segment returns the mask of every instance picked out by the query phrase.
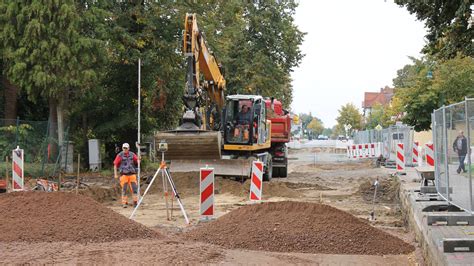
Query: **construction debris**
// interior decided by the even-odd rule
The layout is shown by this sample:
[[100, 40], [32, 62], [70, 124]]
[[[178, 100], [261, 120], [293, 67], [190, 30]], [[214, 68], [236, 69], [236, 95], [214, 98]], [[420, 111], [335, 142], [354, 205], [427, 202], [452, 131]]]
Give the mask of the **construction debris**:
[[326, 205], [311, 203], [285, 201], [250, 205], [242, 207], [223, 216], [217, 220], [203, 225], [184, 234], [187, 239], [220, 245], [229, 248], [235, 248], [281, 252], [298, 252], [309, 253], [379, 255], [398, 254], [407, 254], [416, 250], [413, 246], [385, 232], [373, 227], [366, 222], [347, 213]]

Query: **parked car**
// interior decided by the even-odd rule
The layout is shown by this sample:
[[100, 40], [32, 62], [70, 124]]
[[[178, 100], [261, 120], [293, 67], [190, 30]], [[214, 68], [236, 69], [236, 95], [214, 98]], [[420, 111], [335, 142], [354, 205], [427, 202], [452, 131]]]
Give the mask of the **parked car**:
[[317, 139], [320, 140], [328, 140], [329, 139], [328, 136], [323, 135], [319, 135]]

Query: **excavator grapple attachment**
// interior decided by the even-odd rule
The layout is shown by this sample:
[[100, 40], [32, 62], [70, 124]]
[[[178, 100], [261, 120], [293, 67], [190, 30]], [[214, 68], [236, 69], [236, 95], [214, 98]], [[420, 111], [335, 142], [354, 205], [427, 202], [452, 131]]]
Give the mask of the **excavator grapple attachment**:
[[165, 142], [168, 144], [168, 149], [165, 154], [165, 161], [182, 160], [206, 160], [221, 159], [221, 133], [217, 131], [202, 131], [198, 130], [192, 131], [187, 131], [177, 130], [175, 131], [158, 132], [155, 136], [156, 143]]
[[173, 172], [196, 172], [205, 167], [214, 168], [214, 173], [216, 176], [233, 177], [239, 177], [246, 178], [250, 177], [252, 159], [217, 159], [215, 160], [171, 160], [170, 171]]

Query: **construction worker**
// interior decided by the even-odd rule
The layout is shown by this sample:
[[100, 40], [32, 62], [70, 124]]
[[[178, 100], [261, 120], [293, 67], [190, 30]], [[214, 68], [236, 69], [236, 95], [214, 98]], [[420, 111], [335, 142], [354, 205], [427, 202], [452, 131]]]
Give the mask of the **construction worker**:
[[138, 190], [136, 172], [136, 167], [138, 164], [138, 158], [136, 154], [130, 151], [130, 147], [128, 143], [123, 143], [122, 147], [122, 151], [117, 155], [114, 161], [114, 175], [115, 179], [118, 179], [117, 169], [119, 169], [120, 175], [120, 179], [122, 204], [123, 208], [126, 208], [128, 204], [127, 189], [129, 186], [132, 193], [133, 205], [136, 206], [138, 199]]

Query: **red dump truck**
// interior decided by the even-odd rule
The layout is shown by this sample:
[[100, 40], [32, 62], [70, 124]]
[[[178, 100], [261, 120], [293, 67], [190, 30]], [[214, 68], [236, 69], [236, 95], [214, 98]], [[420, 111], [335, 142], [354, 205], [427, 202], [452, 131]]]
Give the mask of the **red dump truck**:
[[267, 117], [271, 122], [271, 147], [270, 152], [272, 155], [273, 177], [287, 177], [288, 169], [288, 152], [286, 144], [290, 141], [291, 135], [291, 119], [290, 115], [287, 111], [283, 109], [281, 102], [275, 99], [266, 99], [265, 104], [267, 112]]

